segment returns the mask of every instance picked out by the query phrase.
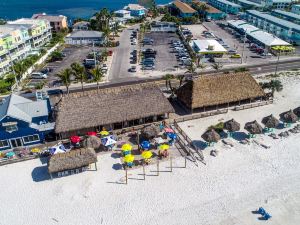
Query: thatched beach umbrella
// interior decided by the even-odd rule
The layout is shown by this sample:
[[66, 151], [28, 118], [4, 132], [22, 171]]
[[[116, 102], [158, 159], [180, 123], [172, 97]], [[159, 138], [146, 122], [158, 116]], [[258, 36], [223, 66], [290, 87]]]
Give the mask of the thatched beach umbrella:
[[278, 127], [278, 126], [280, 123], [280, 121], [271, 114], [271, 115], [268, 116], [263, 118], [262, 121], [263, 124], [268, 128], [274, 128]]
[[298, 107], [294, 109], [293, 111], [299, 118], [300, 116], [300, 107]]
[[228, 130], [230, 132], [235, 132], [240, 130], [240, 124], [233, 119], [229, 120], [224, 123], [224, 129]]
[[150, 125], [142, 129], [141, 134], [143, 137], [149, 140], [149, 139], [153, 139], [154, 138], [158, 136], [156, 135], [158, 135], [160, 131], [158, 126], [152, 125]]
[[298, 116], [291, 110], [288, 111], [281, 114], [280, 115], [281, 118], [284, 122], [289, 123], [294, 123], [298, 121]]
[[201, 137], [206, 141], [210, 143], [213, 142], [218, 142], [221, 138], [219, 134], [213, 129], [209, 129], [211, 130], [207, 130]]
[[263, 129], [259, 123], [255, 120], [256, 121], [249, 122], [245, 124], [244, 129], [248, 131], [249, 133], [254, 134], [261, 134], [263, 131]]
[[89, 136], [84, 140], [83, 145], [84, 147], [88, 148], [92, 148], [96, 150], [97, 151], [103, 148], [104, 148], [103, 143], [102, 145], [101, 139], [96, 136]]

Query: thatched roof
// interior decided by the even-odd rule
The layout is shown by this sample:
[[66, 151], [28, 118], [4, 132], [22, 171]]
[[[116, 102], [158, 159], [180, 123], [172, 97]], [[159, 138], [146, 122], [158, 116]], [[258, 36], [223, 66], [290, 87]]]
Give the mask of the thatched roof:
[[149, 126], [144, 127], [141, 132], [142, 137], [143, 137], [149, 140], [154, 138], [157, 137], [158, 133], [159, 135], [160, 130], [158, 126], [153, 125], [149, 125]]
[[271, 114], [271, 115], [268, 116], [263, 118], [262, 121], [262, 122], [266, 127], [270, 128], [274, 128], [278, 127], [278, 126], [280, 123], [280, 121]]
[[240, 130], [240, 124], [236, 121], [233, 119], [229, 120], [224, 123], [224, 129], [228, 130], [230, 132], [235, 132]]
[[92, 148], [96, 151], [98, 152], [99, 150], [104, 149], [104, 145], [102, 143], [100, 138], [96, 136], [88, 136], [84, 141], [83, 143], [84, 147], [88, 148]]
[[99, 91], [95, 90], [72, 93], [63, 97], [57, 107], [55, 132], [59, 133], [94, 127], [104, 125], [144, 118], [149, 116], [162, 115], [166, 113], [174, 112], [173, 108], [161, 91], [156, 85], [147, 83], [149, 84], [140, 84], [123, 86], [100, 89]]
[[263, 131], [263, 129], [259, 123], [256, 120], [251, 122], [246, 123], [244, 129], [248, 131], [249, 133], [254, 134], [261, 134]]
[[209, 129], [211, 130], [208, 130], [201, 136], [205, 141], [210, 142], [218, 142], [221, 138], [219, 134], [213, 129]]
[[289, 123], [294, 123], [298, 121], [298, 116], [291, 110], [288, 111], [280, 114], [280, 117], [284, 122]]
[[201, 76], [197, 79], [185, 83], [182, 87], [177, 90], [177, 96], [179, 100], [184, 103], [187, 107], [192, 109], [222, 104], [244, 100], [254, 98], [261, 97], [265, 95], [264, 91], [262, 89], [256, 81], [250, 74], [246, 73], [234, 73], [230, 74], [210, 75]]
[[56, 154], [52, 156], [51, 157], [49, 161], [48, 168], [49, 173], [59, 172], [83, 167], [83, 166], [87, 166], [90, 164], [97, 162], [97, 157], [95, 151], [91, 148], [83, 148], [81, 149], [73, 150], [69, 152]]
[[294, 109], [293, 111], [299, 118], [300, 116], [300, 107], [298, 107]]

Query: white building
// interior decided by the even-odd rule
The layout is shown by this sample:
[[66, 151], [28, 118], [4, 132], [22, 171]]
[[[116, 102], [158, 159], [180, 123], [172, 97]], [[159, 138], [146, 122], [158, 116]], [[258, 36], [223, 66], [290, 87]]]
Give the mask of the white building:
[[119, 10], [114, 12], [115, 16], [121, 18], [130, 19], [131, 17], [131, 12], [127, 10], [121, 9], [123, 10]]
[[66, 44], [75, 45], [90, 45], [94, 44], [96, 45], [100, 45], [104, 44], [105, 39], [102, 32], [94, 31], [73, 31], [72, 33], [68, 35], [65, 39]]
[[227, 51], [218, 41], [211, 39], [213, 40], [195, 40], [191, 41], [190, 45], [194, 51], [198, 54], [207, 55], [222, 55], [228, 52]]
[[151, 26], [151, 32], [175, 32], [177, 31], [177, 27], [175, 23], [169, 22], [155, 22], [157, 23], [152, 23]]
[[75, 31], [81, 31], [79, 30], [84, 31], [89, 30], [90, 22], [86, 21], [82, 21], [75, 23], [72, 27], [74, 32]]

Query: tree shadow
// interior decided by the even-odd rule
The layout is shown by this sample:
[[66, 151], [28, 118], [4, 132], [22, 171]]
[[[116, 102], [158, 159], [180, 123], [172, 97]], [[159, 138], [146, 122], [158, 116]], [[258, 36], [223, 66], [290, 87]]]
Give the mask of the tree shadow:
[[34, 168], [31, 174], [32, 178], [34, 182], [39, 182], [44, 181], [52, 179], [51, 178], [48, 172], [47, 166], [42, 166]]
[[39, 158], [41, 163], [43, 164], [41, 165], [47, 164], [49, 160], [49, 157], [41, 157]]
[[122, 170], [123, 169], [123, 165], [120, 163], [117, 163], [113, 164], [112, 168], [115, 170]]
[[246, 139], [247, 137], [248, 139], [248, 135], [244, 132], [235, 132], [232, 134], [232, 138], [238, 141], [241, 141]]
[[252, 214], [260, 214], [259, 211], [255, 210], [250, 212], [252, 212]]

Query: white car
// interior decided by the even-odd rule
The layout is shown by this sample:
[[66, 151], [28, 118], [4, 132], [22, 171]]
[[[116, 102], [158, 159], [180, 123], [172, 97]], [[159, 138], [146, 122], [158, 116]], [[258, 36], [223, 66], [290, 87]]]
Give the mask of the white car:
[[49, 77], [45, 74], [40, 72], [34, 72], [31, 74], [31, 78], [34, 79], [46, 79]]

